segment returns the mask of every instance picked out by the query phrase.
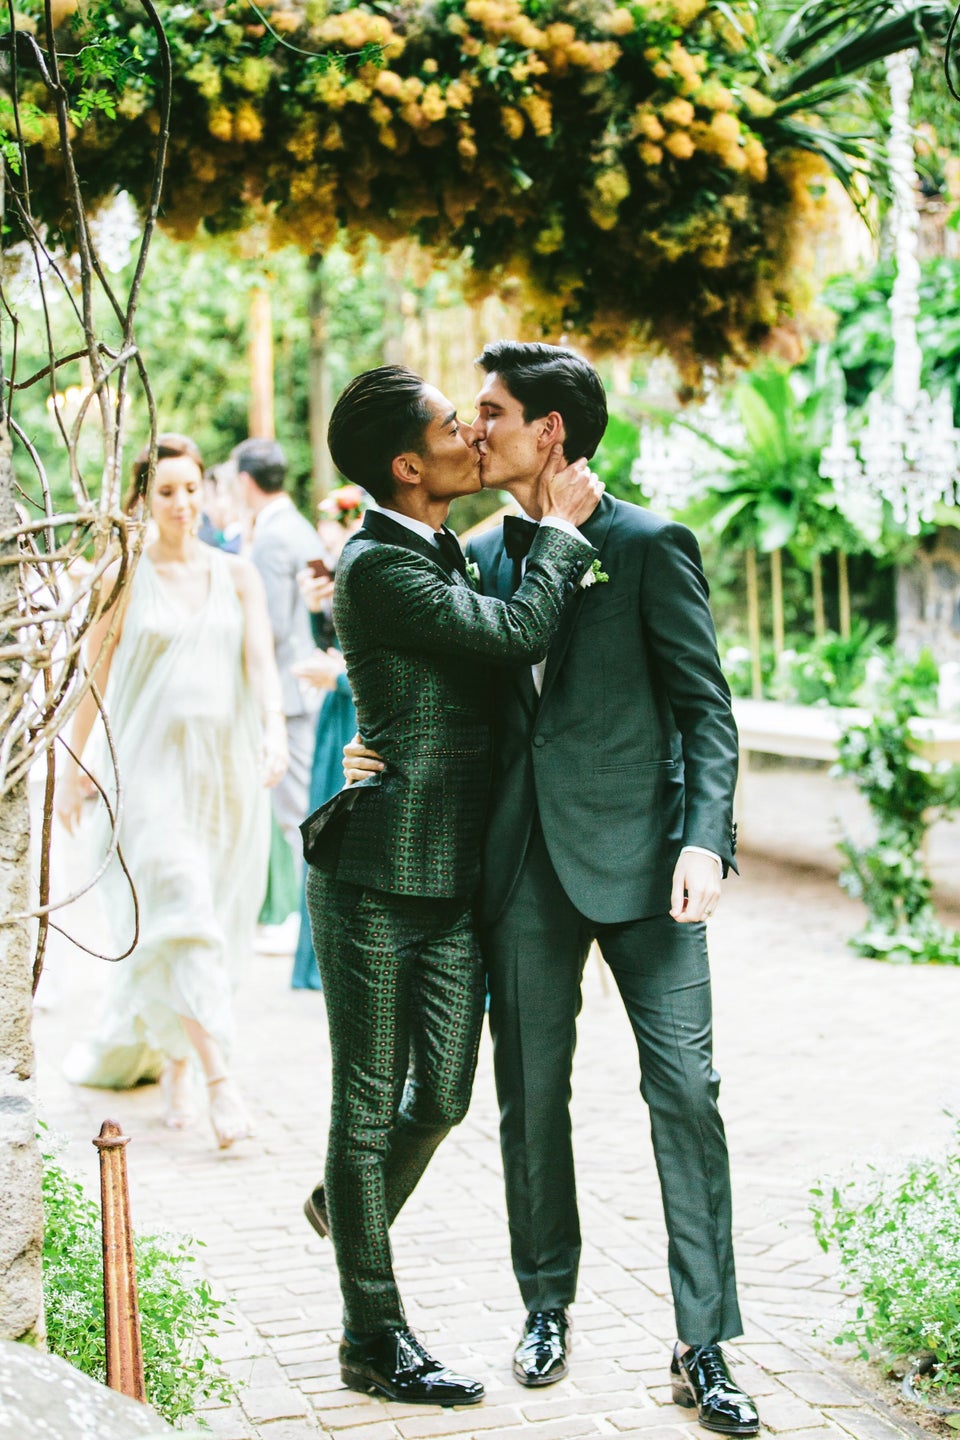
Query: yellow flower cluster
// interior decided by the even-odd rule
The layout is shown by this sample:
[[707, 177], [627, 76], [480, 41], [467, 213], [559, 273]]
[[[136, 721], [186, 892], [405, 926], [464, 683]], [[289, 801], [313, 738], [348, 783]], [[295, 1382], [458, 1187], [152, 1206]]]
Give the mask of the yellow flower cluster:
[[352, 51], [360, 51], [367, 45], [378, 45], [385, 60], [394, 60], [402, 54], [406, 43], [404, 37], [399, 35], [386, 17], [366, 12], [357, 7], [326, 18], [318, 28], [317, 37], [328, 45], [339, 44]]
[[[795, 248], [784, 239], [787, 226], [808, 230], [819, 218], [811, 165], [782, 147], [768, 121], [776, 109], [751, 55], [741, 58], [749, 25], [749, 0], [731, 0], [722, 8], [702, 0], [580, 0], [558, 9], [522, 0], [445, 0], [444, 14], [418, 0], [354, 1], [285, 0], [266, 12], [273, 31], [296, 37], [293, 48], [282, 47], [233, 0], [220, 9], [200, 11], [165, 0], [175, 34], [176, 94], [181, 129], [171, 156], [166, 222], [184, 235], [204, 220], [222, 229], [253, 210], [277, 241], [322, 251], [343, 224], [351, 235], [373, 234], [386, 243], [419, 238], [435, 257], [473, 253], [478, 289], [512, 278], [530, 298], [531, 310], [552, 333], [589, 321], [593, 335], [619, 341], [648, 332], [680, 359], [741, 349], [793, 303]], [[159, 123], [150, 80], [123, 89], [117, 107], [132, 135], [151, 136]], [[112, 141], [109, 121], [96, 115], [83, 127], [82, 144], [105, 159]], [[39, 145], [52, 151], [57, 137], [45, 127]], [[307, 58], [315, 51], [330, 58], [325, 67]], [[130, 176], [129, 146], [120, 168]]]

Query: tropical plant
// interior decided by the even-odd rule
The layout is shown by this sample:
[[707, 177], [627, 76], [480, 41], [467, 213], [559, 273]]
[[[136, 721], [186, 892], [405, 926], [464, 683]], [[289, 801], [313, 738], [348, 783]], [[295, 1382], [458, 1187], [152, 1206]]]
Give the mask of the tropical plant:
[[850, 940], [851, 947], [862, 956], [905, 963], [960, 964], [960, 934], [939, 923], [931, 902], [932, 885], [924, 858], [924, 841], [929, 826], [936, 818], [949, 816], [960, 803], [960, 766], [924, 758], [914, 733], [913, 718], [935, 710], [938, 668], [928, 651], [912, 663], [897, 660], [873, 697], [868, 720], [850, 725], [842, 734], [835, 774], [850, 777], [869, 805], [876, 830], [874, 843], [861, 847], [846, 838], [839, 847], [848, 864], [841, 875], [841, 886], [868, 907], [866, 927]]
[[881, 661], [882, 648], [887, 640], [887, 632], [884, 626], [872, 626], [857, 616], [853, 621], [849, 637], [829, 631], [806, 644], [784, 650], [779, 657], [770, 687], [771, 698], [792, 703], [849, 706], [856, 704], [859, 692], [867, 677], [868, 665], [871, 660]]
[[[820, 452], [828, 437], [838, 391], [836, 376], [823, 366], [813, 382], [772, 361], [743, 376], [733, 389], [730, 405], [739, 433], [736, 439], [716, 439], [708, 427], [681, 420], [673, 422], [692, 430], [707, 453], [716, 455], [717, 465], [700, 479], [696, 496], [682, 518], [745, 555], [750, 642], [754, 655], [754, 694], [760, 696], [759, 650], [760, 632], [756, 552], [770, 553], [774, 655], [779, 656], [785, 644], [782, 551], [786, 546], [812, 574], [815, 633], [825, 632], [821, 555], [832, 548], [842, 553], [863, 548], [864, 540], [839, 509], [831, 485], [819, 475]], [[846, 627], [841, 595], [841, 629]]]
[[[323, 0], [288, 0], [256, 13], [240, 0], [197, 8], [164, 1], [160, 8], [171, 43], [176, 117], [165, 197], [165, 219], [177, 235], [238, 230], [258, 220], [270, 235], [316, 253], [328, 249], [341, 226], [388, 241], [415, 239], [439, 258], [468, 255], [478, 290], [512, 277], [525, 287], [531, 322], [617, 348], [638, 340], [669, 350], [692, 382], [705, 358], [749, 356], [767, 331], [803, 306], [809, 286], [799, 252], [825, 212], [824, 180], [832, 170], [852, 189], [883, 185], [866, 88], [851, 87], [851, 75], [944, 22], [936, 0], [857, 0], [850, 6], [810, 0], [785, 24], [770, 26], [765, 8], [752, 0], [657, 0], [619, 5], [603, 0], [570, 6], [555, 0], [404, 0], [386, 10], [375, 0], [331, 12]], [[84, 176], [91, 197], [121, 187], [142, 194], [144, 152], [156, 128], [157, 49], [152, 35], [116, 0], [88, 0], [55, 47], [85, 58], [64, 77], [72, 98]], [[37, 78], [22, 101], [28, 124], [30, 184], [51, 225], [62, 223], [62, 182], [44, 82]], [[17, 25], [44, 29], [43, 0], [20, 0]], [[96, 78], [98, 48], [116, 58], [108, 84]]]
[[768, 362], [743, 377], [732, 390], [731, 407], [743, 434], [739, 443], [717, 441], [708, 430], [689, 423], [702, 442], [722, 458], [723, 469], [690, 507], [690, 518], [738, 549], [751, 545], [766, 553], [793, 545], [802, 553], [858, 543], [857, 536], [838, 508], [831, 484], [819, 474], [820, 452], [828, 439], [838, 392], [837, 378], [823, 372], [813, 384], [779, 364]]
[[[183, 1236], [135, 1236], [135, 1250], [146, 1388], [149, 1403], [170, 1422], [193, 1416], [204, 1401], [228, 1402], [234, 1388], [206, 1342], [214, 1338], [222, 1324], [223, 1302], [212, 1294], [208, 1281], [189, 1271], [196, 1263], [196, 1242]], [[45, 1311], [48, 1349], [104, 1384], [106, 1367], [99, 1207], [49, 1155], [45, 1155], [43, 1181], [45, 1226], [43, 1258]]]

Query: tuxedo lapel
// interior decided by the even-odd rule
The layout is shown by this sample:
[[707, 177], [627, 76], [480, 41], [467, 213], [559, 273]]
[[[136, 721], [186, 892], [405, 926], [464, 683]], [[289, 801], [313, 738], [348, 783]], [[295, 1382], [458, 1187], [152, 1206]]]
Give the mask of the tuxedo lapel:
[[[568, 607], [548, 654], [540, 700], [542, 706], [546, 701], [564, 658], [583, 606], [585, 592], [581, 588]], [[579, 527], [582, 534], [598, 552], [602, 569], [604, 543], [616, 512], [616, 504], [612, 497], [604, 495], [596, 509], [587, 521]]]
[[457, 583], [467, 583], [450, 558], [435, 545], [380, 511], [367, 510], [360, 533], [367, 533], [383, 543], [403, 546], [432, 561]]

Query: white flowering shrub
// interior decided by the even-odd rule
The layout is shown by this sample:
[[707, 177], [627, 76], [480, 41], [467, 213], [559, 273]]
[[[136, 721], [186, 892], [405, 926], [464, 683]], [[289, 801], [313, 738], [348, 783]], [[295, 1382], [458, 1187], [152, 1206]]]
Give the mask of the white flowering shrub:
[[823, 1250], [837, 1250], [843, 1271], [858, 1291], [855, 1308], [836, 1342], [856, 1342], [865, 1358], [933, 1357], [934, 1364], [924, 1385], [942, 1395], [960, 1395], [960, 1129], [947, 1157], [912, 1161], [894, 1174], [871, 1169], [867, 1175], [828, 1190], [814, 1189], [814, 1229]]

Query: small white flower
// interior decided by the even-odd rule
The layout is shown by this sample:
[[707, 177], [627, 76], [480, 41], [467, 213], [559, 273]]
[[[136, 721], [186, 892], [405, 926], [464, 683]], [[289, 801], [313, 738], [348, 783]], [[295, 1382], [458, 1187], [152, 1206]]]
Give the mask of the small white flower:
[[475, 586], [479, 587], [481, 577], [478, 563], [471, 560], [466, 560], [466, 569], [467, 575], [470, 580]]
[[598, 583], [603, 585], [609, 581], [609, 575], [602, 570], [599, 559], [595, 559], [590, 568], [582, 577], [580, 583], [580, 588], [588, 588]]

